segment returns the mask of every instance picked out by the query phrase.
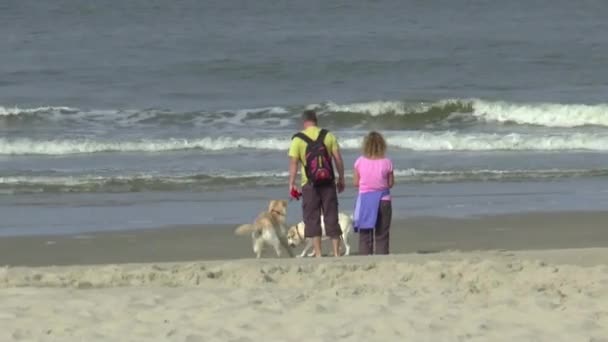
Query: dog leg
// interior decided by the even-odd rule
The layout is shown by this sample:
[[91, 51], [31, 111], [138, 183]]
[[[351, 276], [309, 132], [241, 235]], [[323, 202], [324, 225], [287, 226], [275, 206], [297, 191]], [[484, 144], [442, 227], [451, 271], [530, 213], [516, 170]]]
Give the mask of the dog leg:
[[[280, 235], [278, 236], [280, 245], [285, 249], [290, 258], [292, 258], [295, 256], [292, 250], [289, 246], [287, 239], [284, 235]], [[278, 255], [281, 252], [277, 252]]]
[[315, 252], [313, 248], [313, 244], [312, 239], [308, 239], [308, 247], [309, 251], [311, 249], [313, 250], [306, 256], [311, 257], [315, 256]]
[[310, 254], [307, 255], [307, 253], [312, 247], [312, 240], [310, 239], [306, 239], [306, 244], [303, 250], [300, 255], [302, 257], [306, 256], [310, 256], [314, 255], [314, 251]]
[[263, 242], [260, 242], [260, 240], [254, 240], [253, 245], [253, 250], [256, 255], [256, 258], [259, 259], [261, 258], [262, 248], [263, 250]]
[[344, 248], [345, 246], [345, 251], [344, 255], [347, 256], [350, 254], [350, 245], [348, 241], [349, 240], [345, 238], [344, 240], [343, 238]]
[[305, 257], [307, 252], [309, 248], [309, 244], [307, 242], [307, 244], [303, 250], [299, 255], [298, 257], [303, 258], [301, 257]]
[[272, 246], [274, 249], [277, 256], [277, 257], [281, 257], [281, 244], [279, 240], [280, 239], [275, 239], [277, 240], [272, 241]]

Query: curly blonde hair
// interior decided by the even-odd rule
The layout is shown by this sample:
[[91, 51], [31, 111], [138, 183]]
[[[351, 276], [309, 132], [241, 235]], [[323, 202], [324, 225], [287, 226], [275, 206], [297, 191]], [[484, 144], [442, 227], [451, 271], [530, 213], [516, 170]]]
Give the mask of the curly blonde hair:
[[363, 144], [363, 155], [368, 158], [375, 159], [379, 158], [383, 158], [386, 154], [387, 146], [386, 142], [383, 136], [379, 133], [375, 131], [371, 131], [364, 139]]

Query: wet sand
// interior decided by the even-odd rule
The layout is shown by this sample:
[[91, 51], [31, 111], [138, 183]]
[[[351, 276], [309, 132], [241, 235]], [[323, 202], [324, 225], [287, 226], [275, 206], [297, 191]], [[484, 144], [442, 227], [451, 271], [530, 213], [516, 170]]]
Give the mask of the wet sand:
[[[210, 225], [195, 226], [179, 226], [137, 230], [76, 235], [9, 237], [0, 238], [0, 265], [27, 266], [101, 264], [116, 263], [161, 262], [253, 258], [250, 237], [233, 235], [234, 226]], [[391, 252], [396, 254], [407, 253], [433, 253], [445, 251], [506, 250], [530, 250], [599, 247], [608, 247], [608, 212], [559, 212], [492, 216], [463, 219], [425, 217], [394, 221], [391, 230]], [[354, 233], [351, 237], [352, 250], [356, 255], [358, 238]], [[274, 254], [269, 249], [265, 256], [274, 258]]]

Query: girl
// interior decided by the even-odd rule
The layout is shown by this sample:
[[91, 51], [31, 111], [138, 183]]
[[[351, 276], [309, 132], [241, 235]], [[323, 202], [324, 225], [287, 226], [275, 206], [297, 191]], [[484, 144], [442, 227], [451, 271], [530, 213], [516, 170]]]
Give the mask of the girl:
[[359, 189], [354, 216], [354, 224], [355, 232], [360, 232], [359, 251], [360, 255], [381, 254], [389, 254], [389, 232], [391, 221], [392, 211], [390, 191], [394, 184], [394, 178], [392, 161], [385, 157], [387, 146], [384, 138], [380, 133], [372, 131], [365, 138], [363, 144], [363, 155], [356, 160], [354, 167], [353, 184]]

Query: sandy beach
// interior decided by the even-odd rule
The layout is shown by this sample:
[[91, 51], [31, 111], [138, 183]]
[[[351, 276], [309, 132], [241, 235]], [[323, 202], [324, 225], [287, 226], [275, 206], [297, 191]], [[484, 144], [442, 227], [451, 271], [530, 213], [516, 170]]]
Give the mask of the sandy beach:
[[434, 255], [398, 255], [386, 257], [357, 257], [319, 260], [305, 259], [280, 260], [276, 259], [204, 262], [32, 268], [8, 268], [0, 271], [1, 341], [300, 341], [304, 340], [327, 341], [604, 341], [608, 333], [608, 268], [604, 263], [608, 256], [608, 249], [575, 249], [520, 252], [441, 253]]
[[562, 213], [503, 216], [461, 220], [430, 218], [413, 219], [396, 223], [392, 249], [398, 254], [382, 257], [352, 257], [313, 259], [251, 259], [249, 239], [235, 237], [229, 227], [188, 227], [132, 232], [94, 234], [90, 236], [20, 237], [0, 239], [1, 263], [13, 265], [0, 268], [0, 341], [299, 341], [303, 340], [328, 341], [605, 341], [608, 334], [608, 243], [602, 226], [606, 213]]

